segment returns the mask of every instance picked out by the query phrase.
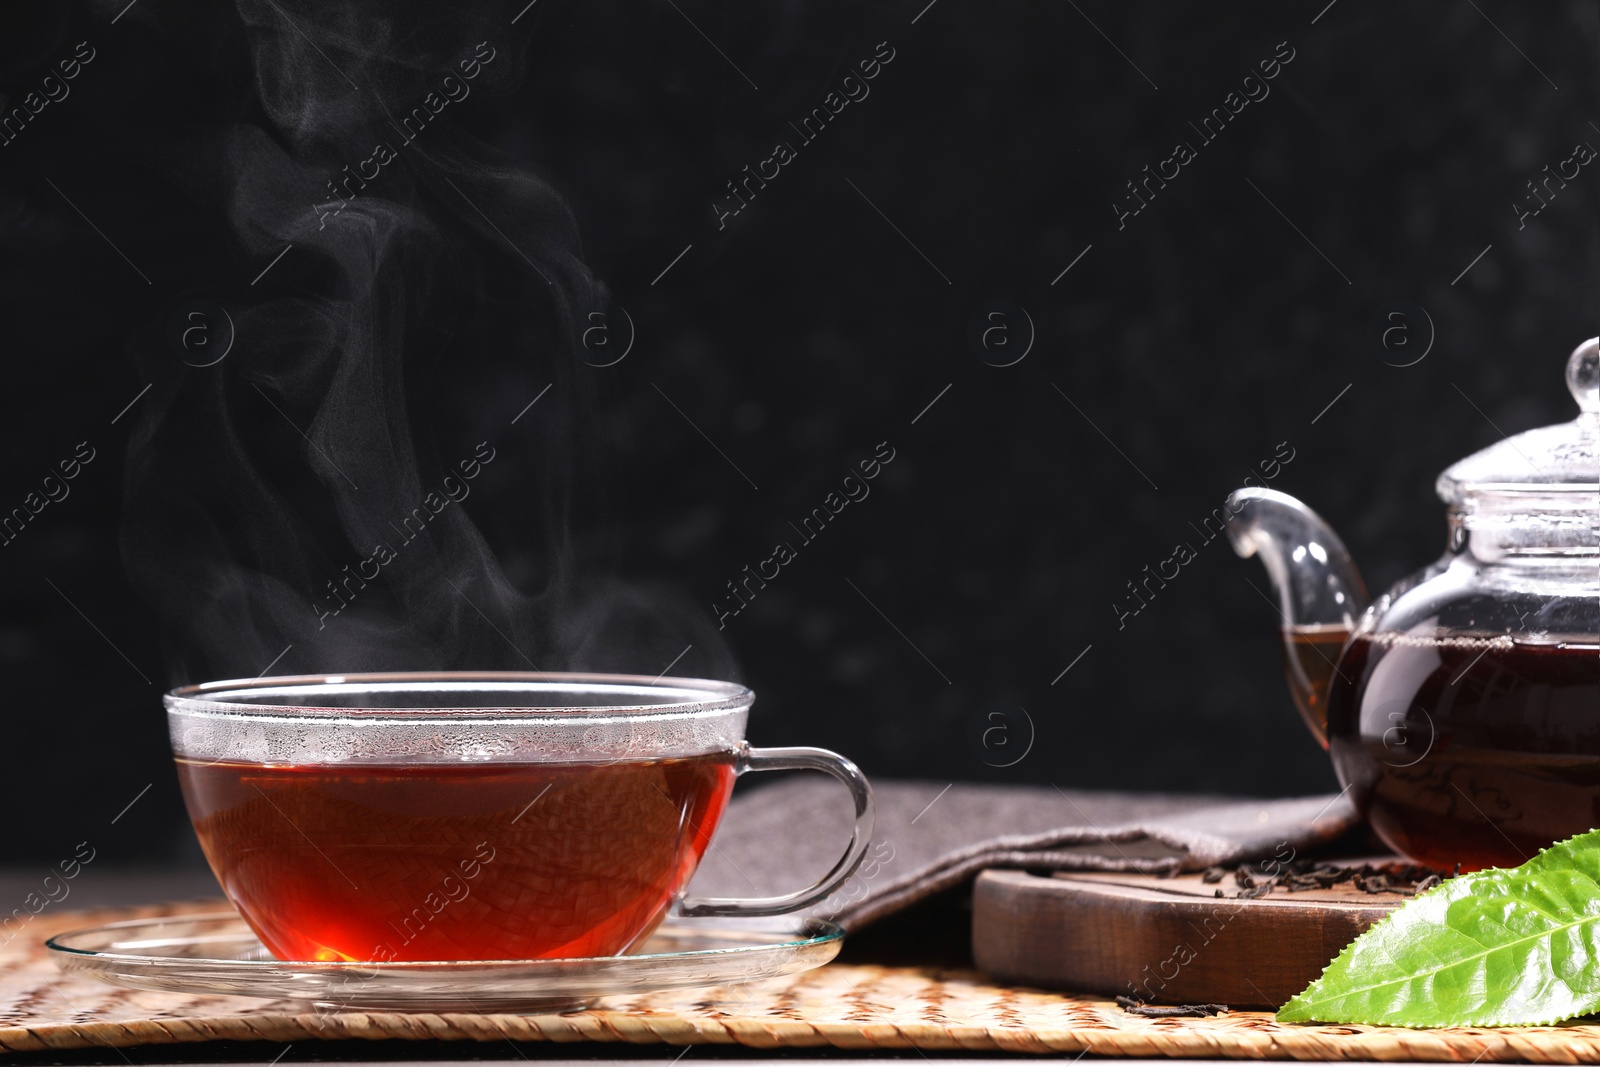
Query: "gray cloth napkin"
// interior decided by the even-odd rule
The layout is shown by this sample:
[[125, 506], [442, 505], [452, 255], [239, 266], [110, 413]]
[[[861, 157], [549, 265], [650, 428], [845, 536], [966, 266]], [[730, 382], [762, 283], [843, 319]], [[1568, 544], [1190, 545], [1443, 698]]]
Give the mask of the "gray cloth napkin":
[[[873, 783], [877, 817], [872, 844], [861, 867], [842, 888], [804, 913], [856, 929], [932, 894], [961, 885], [985, 867], [1156, 872], [1197, 869], [1276, 855], [1298, 854], [1339, 837], [1359, 820], [1344, 794], [1273, 800], [1191, 795], [1066, 791], [1048, 787], [880, 781]], [[730, 806], [691, 885], [688, 896], [770, 896], [812, 884], [833, 866], [850, 838], [851, 804], [836, 782], [799, 778], [742, 792]]]

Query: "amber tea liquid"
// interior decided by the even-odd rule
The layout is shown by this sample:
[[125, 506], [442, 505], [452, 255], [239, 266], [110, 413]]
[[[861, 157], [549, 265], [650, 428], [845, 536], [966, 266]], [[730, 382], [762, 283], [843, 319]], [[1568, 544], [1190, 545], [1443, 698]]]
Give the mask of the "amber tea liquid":
[[270, 766], [178, 759], [180, 783], [203, 848], [226, 893], [273, 954], [287, 960], [402, 960], [511, 959], [605, 955], [623, 953], [653, 929], [695, 869], [727, 802], [735, 773], [732, 753], [605, 764], [555, 763]]
[[1281, 645], [1294, 701], [1304, 720], [1324, 747], [1328, 746], [1327, 736], [1328, 728], [1326, 701], [1328, 685], [1350, 632], [1343, 624], [1292, 626], [1285, 630]]
[[1600, 825], [1600, 648], [1591, 635], [1528, 645], [1503, 636], [1430, 638], [1393, 633], [1357, 636], [1333, 677], [1327, 708], [1331, 753], [1345, 781], [1352, 782], [1370, 823], [1391, 844], [1419, 861], [1444, 869], [1519, 865], [1553, 842]]

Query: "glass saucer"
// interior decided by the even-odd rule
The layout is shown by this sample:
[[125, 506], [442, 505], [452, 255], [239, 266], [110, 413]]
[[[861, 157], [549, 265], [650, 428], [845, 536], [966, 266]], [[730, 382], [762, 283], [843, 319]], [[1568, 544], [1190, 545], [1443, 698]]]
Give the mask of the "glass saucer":
[[668, 918], [635, 955], [531, 960], [368, 963], [278, 961], [274, 959], [240, 917], [228, 912], [123, 921], [57, 935], [45, 943], [62, 970], [137, 989], [213, 995], [241, 995], [307, 1002], [322, 1010], [390, 1009], [415, 1011], [542, 1012], [576, 1009], [602, 996], [751, 982], [806, 971], [828, 962], [839, 952], [844, 931], [830, 922], [812, 919], [780, 926], [715, 919]]

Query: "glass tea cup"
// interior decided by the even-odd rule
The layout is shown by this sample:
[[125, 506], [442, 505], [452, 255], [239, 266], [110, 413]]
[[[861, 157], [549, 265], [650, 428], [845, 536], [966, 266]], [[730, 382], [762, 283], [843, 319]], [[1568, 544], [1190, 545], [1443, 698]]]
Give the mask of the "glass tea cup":
[[[208, 683], [177, 689], [164, 698], [181, 787], [199, 841], [223, 890], [268, 949], [280, 959], [330, 961], [538, 959], [619, 955], [644, 941], [674, 905], [687, 916], [771, 916], [798, 911], [826, 898], [850, 877], [867, 849], [874, 819], [870, 788], [854, 763], [819, 748], [751, 748], [742, 739], [754, 693], [737, 684], [694, 679], [522, 672], [476, 673], [443, 672], [299, 676]], [[681, 894], [711, 841], [737, 776], [748, 771], [814, 769], [837, 777], [850, 791], [856, 815], [850, 844], [832, 870], [813, 886], [770, 898], [684, 900]]]

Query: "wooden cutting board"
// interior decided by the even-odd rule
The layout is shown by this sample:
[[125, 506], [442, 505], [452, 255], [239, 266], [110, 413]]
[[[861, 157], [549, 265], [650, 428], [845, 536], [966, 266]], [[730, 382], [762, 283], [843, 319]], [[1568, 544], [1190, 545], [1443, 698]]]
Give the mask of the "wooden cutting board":
[[1352, 939], [1407, 899], [1397, 894], [1371, 894], [1349, 883], [1292, 893], [1279, 888], [1253, 900], [1238, 897], [1242, 889], [1231, 873], [1220, 882], [1206, 883], [1198, 873], [1171, 877], [1131, 874], [1068, 872], [1049, 875], [995, 870], [981, 873], [974, 893], [973, 950], [977, 967], [1000, 979], [1047, 988], [1123, 996], [1154, 1004], [1221, 1003], [1236, 1007], [1275, 1008], [1303, 990]]

